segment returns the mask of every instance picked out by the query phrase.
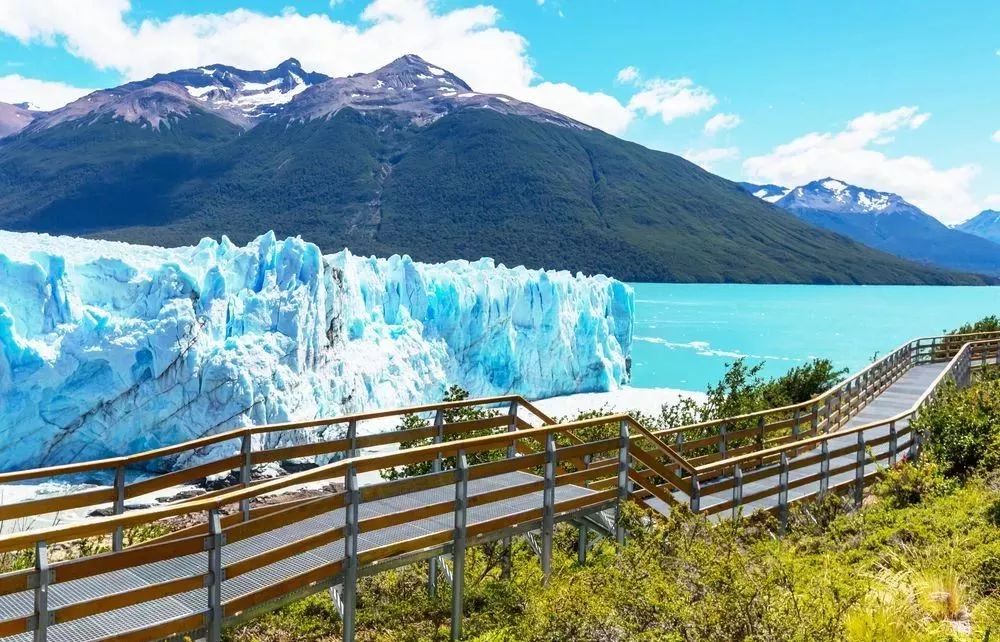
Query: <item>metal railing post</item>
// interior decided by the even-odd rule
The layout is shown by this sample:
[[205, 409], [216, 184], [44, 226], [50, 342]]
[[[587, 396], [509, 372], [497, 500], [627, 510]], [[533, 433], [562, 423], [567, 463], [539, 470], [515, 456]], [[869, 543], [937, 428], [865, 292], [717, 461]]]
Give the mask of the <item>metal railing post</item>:
[[342, 618], [342, 635], [344, 642], [353, 642], [355, 637], [358, 568], [359, 511], [360, 495], [355, 464], [350, 464], [345, 474], [345, 483], [346, 495], [345, 499], [344, 554], [344, 576], [342, 598], [343, 613]]
[[34, 616], [35, 621], [34, 642], [45, 642], [47, 638], [47, 630], [50, 619], [48, 604], [48, 589], [50, 582], [50, 572], [48, 558], [48, 549], [47, 544], [43, 539], [35, 544], [35, 570], [37, 579], [34, 591]]
[[779, 533], [784, 534], [787, 528], [788, 516], [788, 490], [789, 480], [788, 459], [786, 454], [783, 451], [780, 456], [778, 494], [779, 524]]
[[824, 440], [821, 444], [821, 454], [822, 458], [820, 464], [820, 481], [819, 496], [822, 497], [827, 493], [829, 488], [830, 468], [830, 461], [829, 444], [827, 440]]
[[552, 551], [554, 528], [556, 473], [556, 447], [554, 433], [550, 432], [545, 435], [545, 451], [543, 503], [542, 542], [541, 559], [543, 576], [547, 582], [551, 572]]
[[218, 509], [211, 509], [208, 513], [208, 572], [209, 576], [208, 593], [208, 625], [206, 629], [206, 636], [207, 642], [220, 642], [222, 637], [222, 623], [223, 617], [221, 589], [223, 580], [222, 559], [222, 548], [224, 544], [224, 539], [221, 524], [221, 519]]
[[[503, 538], [501, 542], [502, 549], [501, 554], [501, 579], [510, 579], [512, 570], [512, 538], [508, 536]], [[516, 399], [511, 399], [508, 410], [508, 414], [510, 419], [508, 425], [508, 433], [514, 433], [518, 431], [517, 422], [518, 405]], [[512, 440], [511, 444], [507, 447], [507, 451], [506, 455], [507, 459], [513, 459], [517, 457], [517, 453], [516, 442]]]
[[358, 456], [357, 439], [357, 432], [358, 424], [357, 420], [351, 420], [348, 424], [347, 432], [348, 446], [348, 452], [347, 454], [348, 458], [354, 458]]
[[[516, 421], [518, 409], [517, 401], [512, 399], [509, 406], [508, 413], [510, 418], [508, 426], [508, 432], [513, 433], [517, 431], [517, 426]], [[512, 442], [507, 449], [507, 458], [512, 459], [516, 457], [517, 453], [515, 444]]]
[[583, 567], [586, 563], [588, 540], [588, 526], [581, 520], [578, 533], [578, 564]]
[[895, 421], [890, 421], [889, 428], [889, 460], [890, 466], [895, 466], [897, 462], [898, 442], [897, 430]]
[[701, 500], [700, 494], [701, 492], [701, 486], [697, 474], [689, 476], [691, 480], [690, 499], [690, 510], [694, 513], [699, 513]]
[[736, 464], [734, 468], [734, 478], [732, 514], [732, 519], [736, 519], [739, 513], [740, 508], [742, 504], [743, 486], [743, 474], [741, 464]]
[[724, 460], [727, 456], [728, 450], [728, 432], [725, 424], [721, 424], [719, 438], [720, 436], [719, 446], [719, 450], [722, 457]]
[[451, 640], [456, 641], [461, 639], [463, 608], [464, 571], [466, 548], [468, 489], [469, 471], [467, 458], [464, 452], [460, 451], [457, 457], [455, 493], [455, 506], [454, 537], [452, 557], [453, 561], [451, 623]]
[[857, 464], [855, 474], [855, 502], [856, 506], [860, 506], [863, 501], [864, 486], [866, 451], [866, 445], [863, 431], [858, 432], [857, 449]]
[[616, 541], [619, 547], [623, 546], [625, 538], [624, 515], [624, 505], [629, 495], [628, 480], [629, 458], [629, 432], [628, 423], [623, 420], [620, 424], [618, 470], [618, 476], [617, 480], [618, 494], [616, 505]]
[[818, 435], [818, 426], [819, 406], [818, 402], [813, 405], [811, 414], [810, 423], [810, 430], [812, 435], [814, 436]]
[[[430, 597], [436, 597], [437, 593], [437, 581], [439, 573], [438, 564], [438, 556], [432, 556], [428, 561], [428, 582], [427, 589]], [[433, 440], [433, 444], [439, 444], [443, 442], [444, 434], [443, 435], [444, 418], [443, 411], [439, 409], [435, 412], [434, 425], [436, 430]], [[441, 452], [437, 452], [431, 466], [433, 473], [438, 473], [442, 471], [443, 463]]]
[[[241, 484], [243, 488], [248, 488], [251, 482], [252, 468], [252, 438], [248, 429], [241, 437], [241, 452], [242, 458], [240, 476]], [[239, 503], [243, 521], [248, 521], [250, 517], [250, 498], [244, 498]]]
[[[125, 469], [124, 465], [119, 465], [116, 470], [114, 485], [116, 495], [114, 506], [114, 515], [122, 515], [125, 510]], [[122, 526], [117, 526], [113, 532], [112, 541], [112, 550], [117, 553], [123, 549], [124, 529]]]

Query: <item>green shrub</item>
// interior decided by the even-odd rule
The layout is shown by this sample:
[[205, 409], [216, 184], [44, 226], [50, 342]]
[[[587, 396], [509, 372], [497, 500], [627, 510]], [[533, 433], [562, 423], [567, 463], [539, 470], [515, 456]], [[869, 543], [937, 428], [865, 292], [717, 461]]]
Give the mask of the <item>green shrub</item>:
[[976, 590], [980, 595], [987, 596], [995, 596], [1000, 594], [1000, 557], [994, 556], [990, 556], [980, 561], [977, 566], [973, 574], [974, 578], [974, 585]]
[[988, 471], [1000, 467], [1000, 381], [994, 377], [994, 372], [987, 371], [974, 385], [961, 389], [949, 384], [944, 387], [936, 400], [925, 407], [912, 425], [927, 436], [927, 446], [930, 453], [941, 465], [946, 475], [966, 478], [976, 471]]
[[995, 526], [1000, 527], [1000, 499], [998, 499], [989, 505], [986, 511], [987, 520]]
[[947, 334], [967, 334], [983, 332], [989, 332], [1000, 331], [1000, 316], [994, 315], [990, 315], [972, 323], [966, 323]]
[[924, 459], [916, 462], [905, 461], [896, 467], [886, 470], [883, 477], [875, 486], [874, 491], [876, 495], [897, 509], [920, 503], [928, 499], [945, 494], [954, 486], [941, 472], [939, 467], [935, 462]]

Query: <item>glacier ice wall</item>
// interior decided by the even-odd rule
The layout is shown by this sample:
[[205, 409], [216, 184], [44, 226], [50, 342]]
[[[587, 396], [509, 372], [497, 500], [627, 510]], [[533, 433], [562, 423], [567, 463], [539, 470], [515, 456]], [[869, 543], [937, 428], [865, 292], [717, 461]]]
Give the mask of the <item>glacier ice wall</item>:
[[0, 443], [0, 471], [126, 454], [161, 446], [244, 425], [278, 422], [438, 400], [448, 384], [458, 384], [477, 396], [515, 392], [534, 398], [577, 392], [611, 390], [625, 382], [632, 340], [633, 300], [631, 288], [613, 279], [497, 266], [489, 259], [430, 265], [397, 256], [385, 259], [355, 257], [346, 251], [324, 257], [316, 246], [299, 239], [278, 240], [270, 233], [243, 247], [205, 239], [197, 247], [169, 249], [43, 235], [0, 232]]

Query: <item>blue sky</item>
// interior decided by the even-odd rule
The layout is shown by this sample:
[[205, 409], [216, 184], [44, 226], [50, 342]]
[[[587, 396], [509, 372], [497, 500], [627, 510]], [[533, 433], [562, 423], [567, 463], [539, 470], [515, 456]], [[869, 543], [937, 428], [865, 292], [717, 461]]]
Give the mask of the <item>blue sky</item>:
[[778, 182], [790, 186], [831, 175], [869, 187], [897, 192], [943, 220], [955, 223], [987, 207], [1000, 208], [1000, 2], [919, 3], [890, 0], [839, 3], [634, 0], [496, 0], [479, 3], [454, 0], [317, 0], [273, 2], [265, 0], [90, 0], [7, 0], [0, 9], [0, 101], [31, 100], [50, 108], [83, 92], [170, 69], [220, 62], [246, 67], [268, 67], [292, 55], [309, 68], [335, 75], [370, 70], [404, 53], [416, 53], [466, 79], [476, 90], [509, 94], [556, 109], [615, 134], [653, 148], [681, 154], [728, 178]]

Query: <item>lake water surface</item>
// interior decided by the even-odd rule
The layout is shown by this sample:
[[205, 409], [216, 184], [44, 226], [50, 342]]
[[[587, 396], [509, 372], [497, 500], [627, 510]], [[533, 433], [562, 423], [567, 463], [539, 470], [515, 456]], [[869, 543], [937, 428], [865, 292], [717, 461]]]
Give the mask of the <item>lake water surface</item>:
[[765, 361], [765, 374], [773, 376], [815, 357], [828, 357], [839, 366], [856, 370], [868, 363], [876, 352], [884, 354], [910, 338], [938, 334], [990, 314], [1000, 314], [1000, 287], [862, 286], [734, 285], [722, 284], [631, 284], [635, 291], [635, 339], [633, 347], [632, 387], [666, 387], [700, 391], [720, 378], [726, 364], [743, 355], [751, 362]]

